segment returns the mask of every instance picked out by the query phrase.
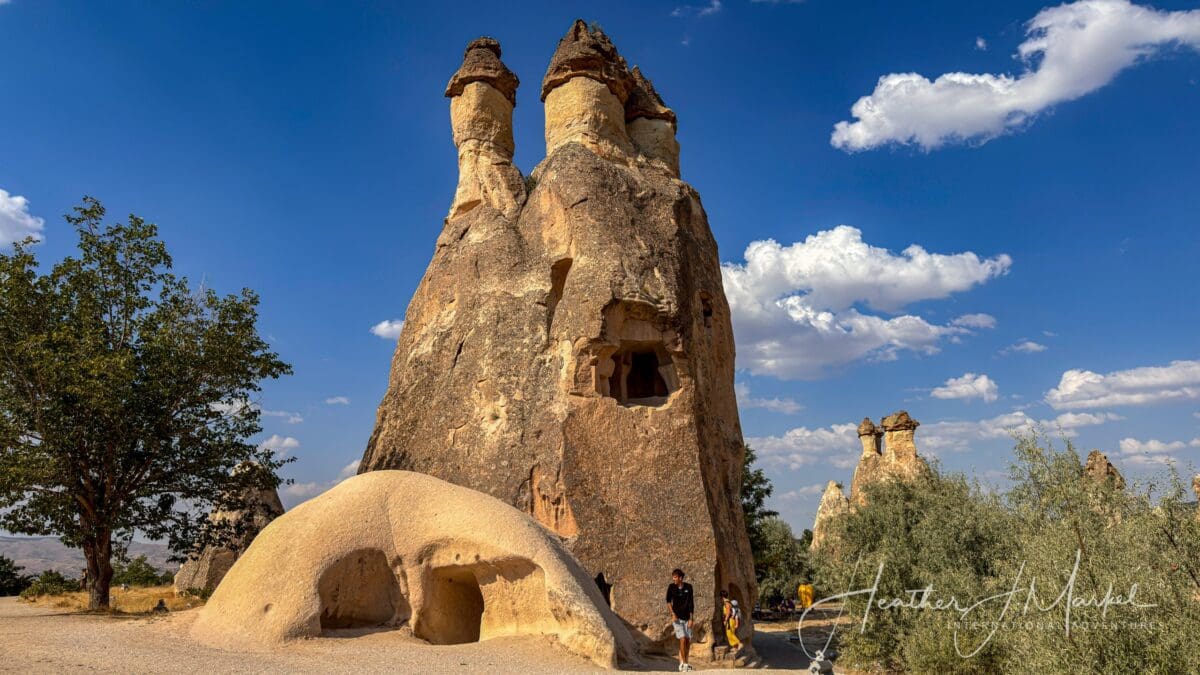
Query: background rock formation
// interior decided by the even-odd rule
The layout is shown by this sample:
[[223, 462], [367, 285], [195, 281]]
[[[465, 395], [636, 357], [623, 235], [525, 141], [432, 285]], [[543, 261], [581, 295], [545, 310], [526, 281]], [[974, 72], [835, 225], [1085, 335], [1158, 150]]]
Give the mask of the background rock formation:
[[199, 555], [184, 562], [174, 577], [174, 590], [177, 595], [193, 590], [211, 591], [217, 587], [242, 552], [246, 550], [257, 534], [273, 520], [285, 512], [276, 489], [266, 490], [254, 490], [243, 495], [241, 501], [247, 506], [240, 511], [228, 512], [217, 511], [209, 515], [209, 521], [232, 526], [238, 533], [229, 546], [209, 546], [204, 548]]
[[828, 540], [827, 530], [830, 519], [854, 507], [865, 504], [867, 486], [885, 480], [914, 480], [929, 470], [928, 464], [918, 453], [914, 438], [919, 422], [911, 418], [907, 411], [899, 411], [882, 419], [879, 425], [874, 424], [870, 418], [864, 418], [857, 431], [862, 445], [862, 453], [854, 472], [849, 500], [845, 497], [837, 483], [830, 481], [821, 500], [813, 528], [813, 547], [818, 548]]
[[640, 71], [631, 72], [607, 36], [576, 22], [558, 45], [543, 82], [547, 153], [527, 184], [513, 178], [509, 79], [493, 41], [475, 40], [447, 90], [460, 162], [459, 188], [428, 268], [408, 308], [385, 396], [359, 471], [398, 468], [422, 472], [485, 492], [521, 509], [564, 538], [571, 551], [608, 590], [607, 599], [618, 615], [660, 647], [672, 641], [662, 597], [673, 566], [685, 569], [697, 592], [697, 635], [703, 643], [719, 622], [718, 589], [725, 588], [747, 608], [757, 596], [751, 557], [737, 494], [742, 468], [742, 438], [733, 388], [734, 344], [717, 251], [698, 193], [680, 179], [674, 115]]
[[1106, 456], [1097, 449], [1093, 449], [1088, 455], [1083, 473], [1086, 478], [1099, 482], [1111, 481], [1118, 490], [1124, 489], [1126, 484], [1122, 475]]
[[508, 635], [537, 634], [555, 636], [563, 646], [605, 668], [616, 667], [619, 657], [634, 659], [634, 646], [620, 622], [605, 605], [592, 579], [553, 536], [528, 516], [491, 497], [417, 473], [382, 471], [353, 477], [274, 521], [238, 560], [202, 610], [191, 631], [198, 640], [222, 648], [260, 648], [337, 629], [408, 626], [414, 635], [435, 644], [459, 644]]
[[816, 549], [824, 545], [828, 537], [827, 530], [830, 520], [849, 511], [850, 507], [850, 502], [844, 494], [841, 485], [835, 481], [829, 481], [822, 496], [816, 515], [812, 533], [811, 548]]
[[858, 430], [863, 447], [863, 453], [855, 470], [851, 486], [851, 501], [857, 504], [864, 503], [866, 486], [877, 481], [896, 478], [910, 481], [929, 469], [925, 460], [918, 455], [914, 440], [915, 430], [920, 424], [905, 411], [900, 411], [883, 418], [880, 425], [874, 425], [868, 417], [864, 419]]

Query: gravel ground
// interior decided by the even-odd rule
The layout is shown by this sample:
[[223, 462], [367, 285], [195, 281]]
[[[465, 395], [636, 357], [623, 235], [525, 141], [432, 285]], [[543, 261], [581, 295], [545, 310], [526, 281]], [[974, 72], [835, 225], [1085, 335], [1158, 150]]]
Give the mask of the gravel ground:
[[[0, 598], [0, 672], [47, 673], [103, 672], [108, 673], [332, 673], [351, 672], [462, 673], [572, 673], [599, 672], [592, 664], [563, 650], [547, 639], [532, 637], [499, 638], [481, 643], [436, 647], [398, 631], [377, 632], [343, 631], [337, 636], [298, 641], [282, 649], [265, 652], [232, 652], [207, 647], [191, 640], [187, 633], [197, 611], [176, 612], [160, 617], [129, 617], [81, 614], [20, 603], [14, 598]], [[771, 671], [796, 673], [808, 663], [781, 633], [763, 633], [756, 637], [756, 645]], [[675, 672], [673, 659], [649, 663], [646, 671]]]

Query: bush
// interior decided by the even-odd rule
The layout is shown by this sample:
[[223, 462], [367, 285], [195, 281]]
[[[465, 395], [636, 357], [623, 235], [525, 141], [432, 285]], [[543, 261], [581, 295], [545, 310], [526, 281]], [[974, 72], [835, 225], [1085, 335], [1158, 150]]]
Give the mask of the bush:
[[[1014, 553], [1013, 522], [996, 497], [988, 495], [961, 475], [943, 475], [935, 465], [928, 474], [912, 482], [893, 481], [866, 486], [866, 505], [833, 522], [830, 545], [815, 552], [816, 584], [826, 595], [871, 587], [878, 575], [877, 598], [910, 598], [909, 591], [935, 584], [938, 597], [983, 598], [998, 586], [998, 564]], [[863, 631], [848, 631], [842, 636], [841, 649], [845, 659], [855, 663], [877, 663], [892, 671], [908, 668], [921, 672], [994, 672], [1003, 651], [994, 643], [969, 661], [957, 657], [944, 613], [873, 607]], [[855, 625], [866, 612], [870, 597], [863, 593], [846, 599], [847, 614], [855, 618]]]
[[66, 593], [80, 591], [80, 586], [78, 581], [66, 577], [54, 570], [46, 570], [36, 577], [26, 589], [19, 594], [21, 598], [28, 599], [44, 595], [58, 595]]
[[192, 597], [197, 598], [203, 601], [207, 601], [210, 597], [214, 589], [199, 588], [195, 587], [190, 587], [181, 594], [184, 597]]
[[19, 574], [24, 568], [15, 564], [12, 560], [4, 556], [0, 556], [0, 596], [10, 596], [20, 594], [33, 580], [32, 576]]
[[156, 586], [162, 584], [164, 575], [148, 563], [145, 555], [141, 555], [126, 564], [118, 563], [114, 565], [114, 575], [112, 581], [113, 585], [144, 586]]
[[[892, 482], [868, 486], [865, 505], [832, 522], [831, 537], [837, 543], [814, 554], [817, 582], [824, 596], [871, 587], [883, 564], [871, 612], [866, 594], [846, 598], [846, 607], [854, 626], [840, 635], [843, 660], [864, 668], [875, 666], [895, 671], [954, 673], [1133, 673], [1200, 672], [1200, 526], [1184, 486], [1174, 472], [1161, 483], [1125, 490], [1111, 483], [1083, 479], [1080, 458], [1069, 442], [1061, 452], [1033, 435], [1018, 439], [1011, 488], [1004, 494], [989, 493], [960, 475], [944, 475], [935, 467], [928, 476], [910, 483]], [[981, 603], [970, 613], [917, 605], [927, 587], [929, 604], [954, 598], [962, 608]], [[1070, 633], [1066, 628], [1066, 591], [1071, 588]], [[894, 599], [913, 602], [913, 606], [879, 606]], [[1104, 609], [1097, 605], [1107, 596], [1117, 600]]]

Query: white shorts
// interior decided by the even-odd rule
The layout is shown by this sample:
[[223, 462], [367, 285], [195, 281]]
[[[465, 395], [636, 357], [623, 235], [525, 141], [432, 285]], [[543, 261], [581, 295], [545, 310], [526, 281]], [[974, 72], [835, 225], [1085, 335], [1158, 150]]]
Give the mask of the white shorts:
[[692, 631], [686, 620], [676, 620], [672, 622], [675, 636], [678, 639], [692, 639]]

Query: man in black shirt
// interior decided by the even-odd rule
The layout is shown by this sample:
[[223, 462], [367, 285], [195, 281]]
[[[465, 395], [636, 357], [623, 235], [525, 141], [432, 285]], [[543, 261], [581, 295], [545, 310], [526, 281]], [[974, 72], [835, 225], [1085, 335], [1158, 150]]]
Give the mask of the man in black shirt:
[[688, 662], [688, 655], [692, 633], [692, 615], [694, 611], [693, 587], [684, 581], [685, 573], [679, 568], [672, 571], [672, 584], [667, 587], [666, 600], [671, 613], [673, 629], [676, 637], [679, 641], [679, 672], [694, 670]]

